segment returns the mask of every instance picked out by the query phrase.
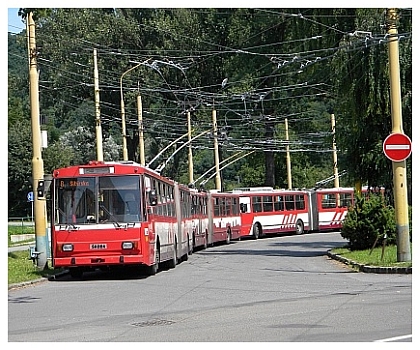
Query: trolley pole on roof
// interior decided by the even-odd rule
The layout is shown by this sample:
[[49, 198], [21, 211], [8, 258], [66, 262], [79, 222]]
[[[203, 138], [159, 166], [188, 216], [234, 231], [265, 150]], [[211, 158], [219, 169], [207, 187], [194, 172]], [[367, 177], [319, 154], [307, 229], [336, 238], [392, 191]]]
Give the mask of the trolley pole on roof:
[[[392, 162], [393, 171], [394, 191], [396, 220], [397, 232], [397, 262], [411, 261], [411, 252], [409, 234], [408, 205], [407, 194], [406, 167], [406, 161]], [[388, 39], [390, 89], [391, 103], [392, 133], [399, 133], [403, 134], [403, 129], [401, 105], [399, 54], [397, 23], [397, 13], [395, 8], [387, 9], [387, 27]]]
[[193, 162], [192, 150], [191, 139], [191, 120], [190, 111], [188, 111], [187, 113], [187, 117], [188, 137], [188, 158], [189, 178], [189, 184], [193, 184], [194, 182]]
[[218, 137], [217, 120], [216, 115], [216, 111], [213, 107], [212, 114], [213, 129], [214, 141], [214, 149], [215, 167], [216, 173], [215, 180], [215, 184], [216, 190], [221, 191], [221, 180], [219, 166], [219, 157], [218, 144], [218, 140], [217, 135]]
[[127, 138], [126, 132], [126, 128], [125, 109], [122, 83], [124, 74], [125, 74], [130, 70], [128, 70], [121, 75], [120, 82], [120, 95], [121, 99], [120, 103], [121, 107], [121, 114], [122, 128], [123, 148], [123, 159], [124, 161], [128, 160], [127, 141], [126, 136]]
[[332, 133], [333, 139], [332, 143], [333, 151], [333, 160], [334, 180], [334, 186], [335, 188], [339, 188], [339, 184], [338, 165], [337, 155], [336, 142], [336, 129], [335, 124], [336, 126], [335, 120], [335, 116], [333, 112], [331, 115]]
[[37, 69], [37, 53], [35, 37], [35, 23], [33, 19], [33, 12], [28, 12], [27, 17], [28, 47], [29, 65], [30, 100], [31, 114], [32, 136], [33, 151], [32, 166], [32, 171], [34, 194], [34, 215], [35, 227], [36, 247], [37, 267], [44, 269], [47, 267], [47, 251], [48, 241], [46, 219], [47, 214], [44, 181], [44, 172], [41, 148], [41, 135], [40, 124], [39, 101], [39, 90], [38, 83], [39, 79]]
[[100, 116], [99, 97], [99, 76], [97, 62], [97, 51], [95, 47], [94, 52], [94, 80], [95, 102], [95, 113], [96, 119], [95, 117], [96, 127], [96, 134], [97, 156], [97, 160], [99, 161], [103, 161], [102, 135], [101, 120]]
[[144, 135], [144, 130], [142, 114], [142, 101], [140, 93], [139, 93], [137, 97], [138, 115], [138, 120], [139, 146], [140, 164], [145, 167], [145, 156]]
[[291, 168], [291, 164], [289, 148], [289, 139], [288, 124], [288, 120], [286, 117], [285, 122], [285, 135], [287, 143], [286, 144], [286, 159], [287, 173], [288, 189], [292, 189], [292, 183]]
[[122, 131], [123, 143], [123, 160], [126, 161], [128, 160], [127, 139], [126, 127], [125, 108], [123, 92], [123, 78], [125, 75], [141, 65], [145, 65], [150, 59], [147, 59], [146, 61], [139, 63], [136, 65], [130, 68], [123, 73], [122, 74], [120, 78], [120, 96], [121, 102], [120, 100], [121, 112]]

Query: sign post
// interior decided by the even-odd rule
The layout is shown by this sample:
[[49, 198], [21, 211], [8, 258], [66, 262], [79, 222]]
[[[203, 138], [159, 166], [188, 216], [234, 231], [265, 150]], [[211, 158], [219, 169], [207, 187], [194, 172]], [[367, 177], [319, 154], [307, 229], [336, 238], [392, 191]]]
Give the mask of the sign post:
[[[396, 8], [387, 8], [386, 24], [387, 34], [390, 39], [388, 42], [389, 68], [390, 93], [391, 111], [392, 131], [393, 135], [398, 133], [403, 134], [403, 124], [401, 100], [401, 93], [399, 57], [399, 45], [397, 25], [398, 15]], [[401, 161], [392, 161], [393, 175], [394, 199], [397, 237], [397, 262], [411, 261], [411, 251], [409, 229], [409, 219], [408, 210], [407, 189], [406, 160]], [[394, 143], [390, 143], [391, 148], [406, 148], [399, 142]], [[405, 155], [399, 156], [397, 155], [397, 159], [402, 159]]]
[[31, 208], [32, 206], [31, 215], [31, 220], [33, 224], [34, 218], [34, 195], [33, 191], [29, 191], [27, 195], [27, 199], [30, 203], [31, 201]]

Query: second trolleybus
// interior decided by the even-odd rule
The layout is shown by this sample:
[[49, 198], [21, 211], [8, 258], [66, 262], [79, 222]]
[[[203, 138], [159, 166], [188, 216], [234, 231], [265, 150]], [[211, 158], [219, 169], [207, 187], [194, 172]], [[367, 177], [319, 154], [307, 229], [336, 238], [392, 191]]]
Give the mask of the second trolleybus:
[[278, 190], [271, 187], [251, 187], [249, 188], [240, 188], [233, 190], [233, 193], [239, 194], [240, 199], [241, 219], [241, 235], [257, 238], [267, 234], [290, 233], [302, 234], [303, 232], [322, 231], [340, 229], [348, 209], [354, 203], [353, 188], [336, 188], [312, 190]]

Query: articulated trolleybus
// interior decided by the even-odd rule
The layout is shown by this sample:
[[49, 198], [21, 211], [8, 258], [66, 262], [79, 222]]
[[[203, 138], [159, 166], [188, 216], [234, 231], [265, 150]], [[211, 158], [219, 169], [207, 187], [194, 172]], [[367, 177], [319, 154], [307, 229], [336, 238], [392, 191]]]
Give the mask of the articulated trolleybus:
[[166, 262], [168, 266], [173, 268], [182, 258], [187, 259], [193, 248], [193, 238], [188, 234], [191, 224], [191, 202], [190, 189], [159, 175], [154, 171], [133, 162], [103, 162], [93, 161], [88, 164], [58, 169], [53, 172], [52, 229], [52, 247], [54, 267], [68, 268], [72, 276], [80, 278], [84, 271], [90, 269], [130, 265], [143, 265], [149, 274], [156, 274], [160, 263]]
[[72, 277], [81, 277], [84, 271], [91, 269], [133, 265], [142, 265], [149, 274], [156, 274], [160, 264], [164, 263], [172, 269], [182, 259], [186, 260], [196, 247], [205, 247], [220, 242], [228, 243], [232, 240], [240, 238], [239, 196], [231, 193], [217, 193], [199, 192], [161, 176], [157, 172], [133, 162], [105, 162], [93, 161], [88, 164], [58, 169], [53, 172], [52, 229], [52, 259], [54, 267], [68, 268]]
[[354, 204], [353, 188], [337, 188], [310, 190], [277, 190], [270, 187], [252, 187], [250, 188], [240, 188], [233, 190], [233, 193], [239, 194], [240, 199], [241, 219], [241, 236], [251, 236], [256, 239], [267, 234], [292, 233], [301, 234], [305, 232], [325, 231], [341, 229], [342, 224], [349, 207]]

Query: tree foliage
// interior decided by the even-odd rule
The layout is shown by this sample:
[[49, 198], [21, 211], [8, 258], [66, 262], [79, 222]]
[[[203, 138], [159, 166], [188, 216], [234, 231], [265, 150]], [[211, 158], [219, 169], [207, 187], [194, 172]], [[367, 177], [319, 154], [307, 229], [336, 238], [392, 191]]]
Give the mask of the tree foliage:
[[[50, 9], [21, 9], [22, 18], [29, 11], [33, 11], [36, 23], [37, 61], [40, 74], [40, 112], [43, 124], [49, 135], [49, 149], [43, 151], [46, 172], [56, 167], [96, 159], [95, 128], [95, 105], [93, 51], [97, 49], [100, 96], [100, 114], [103, 132], [104, 157], [108, 160], [122, 159], [122, 128], [120, 104], [122, 95], [125, 102], [129, 159], [139, 161], [139, 120], [137, 98], [142, 96], [142, 127], [145, 135], [146, 163], [171, 142], [186, 133], [186, 112], [190, 111], [194, 136], [212, 128], [212, 109], [217, 111], [220, 162], [239, 152], [250, 154], [222, 170], [223, 187], [267, 185], [280, 188], [287, 188], [286, 145], [290, 149], [293, 187], [313, 187], [316, 182], [333, 175], [331, 113], [335, 114], [339, 169], [348, 171], [346, 177], [341, 178], [341, 186], [352, 185], [357, 179], [372, 186], [379, 185], [392, 186], [391, 163], [382, 154], [382, 142], [391, 131], [387, 42], [385, 28], [385, 9], [342, 9], [322, 8], [300, 9], [194, 8], [54, 8]], [[20, 143], [19, 133], [25, 130], [21, 125], [30, 116], [26, 43], [26, 35], [25, 31], [17, 35], [9, 35], [8, 95], [9, 157], [9, 177], [17, 179], [9, 183], [9, 193], [17, 193], [27, 186], [31, 165], [28, 155], [30, 144]], [[412, 89], [412, 18], [410, 9], [403, 9], [399, 16], [401, 88], [405, 132], [411, 137]], [[214, 166], [213, 137], [205, 136], [193, 141], [194, 170], [197, 178]], [[182, 148], [165, 167], [163, 174], [178, 181], [188, 182], [187, 146]], [[165, 152], [154, 167], [169, 157], [186, 142], [182, 139]], [[288, 118], [290, 140], [286, 140], [284, 125]], [[411, 187], [411, 160], [408, 160], [408, 180]], [[206, 186], [213, 187], [212, 180]]]
[[362, 197], [356, 198], [355, 206], [350, 208], [343, 222], [343, 226], [341, 232], [341, 236], [348, 241], [349, 250], [362, 250], [371, 249], [375, 244], [382, 245], [384, 238], [388, 244], [396, 244], [396, 228], [395, 213], [393, 208], [385, 205], [384, 196], [371, 194], [368, 200]]

